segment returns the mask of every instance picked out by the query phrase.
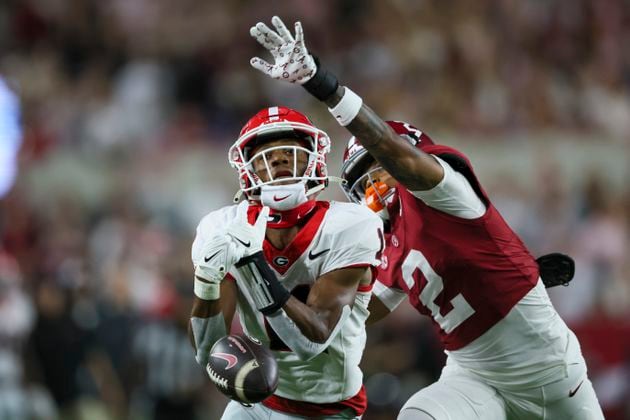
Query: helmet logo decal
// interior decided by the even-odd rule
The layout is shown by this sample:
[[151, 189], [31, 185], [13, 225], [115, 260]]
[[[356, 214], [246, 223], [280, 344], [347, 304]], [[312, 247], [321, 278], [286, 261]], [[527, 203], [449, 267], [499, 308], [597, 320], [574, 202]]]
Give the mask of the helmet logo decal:
[[403, 126], [407, 131], [406, 135], [412, 139], [414, 146], [418, 141], [419, 143], [422, 133], [422, 132], [408, 123], [400, 122], [404, 125]]
[[344, 161], [348, 159], [354, 155], [358, 152], [365, 149], [363, 147], [354, 136], [353, 138], [352, 136], [348, 145], [343, 158], [345, 160]]
[[308, 165], [306, 169], [305, 170], [304, 174], [306, 175], [310, 175], [311, 174], [314, 167], [316, 163], [315, 161], [311, 161]]

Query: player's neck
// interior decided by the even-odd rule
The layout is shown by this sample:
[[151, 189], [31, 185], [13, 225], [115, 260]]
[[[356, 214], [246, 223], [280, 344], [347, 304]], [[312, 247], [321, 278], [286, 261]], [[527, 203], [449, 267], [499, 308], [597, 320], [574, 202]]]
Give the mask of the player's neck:
[[301, 226], [294, 226], [286, 228], [267, 228], [266, 233], [266, 237], [267, 241], [271, 243], [275, 248], [281, 250], [287, 247], [294, 239], [301, 228]]

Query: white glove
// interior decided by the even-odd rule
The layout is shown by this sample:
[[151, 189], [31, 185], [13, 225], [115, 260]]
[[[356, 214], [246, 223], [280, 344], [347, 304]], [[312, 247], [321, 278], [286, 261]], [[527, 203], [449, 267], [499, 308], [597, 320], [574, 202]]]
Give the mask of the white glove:
[[300, 22], [295, 22], [295, 39], [278, 16], [273, 16], [272, 21], [276, 31], [272, 30], [264, 23], [260, 22], [250, 29], [250, 34], [271, 53], [275, 61], [273, 65], [258, 57], [251, 58], [250, 63], [254, 68], [275, 79], [282, 80], [292, 83], [304, 84], [314, 76], [317, 70], [317, 65], [305, 46], [302, 26]]
[[214, 284], [218, 284], [232, 268], [243, 256], [243, 248], [235, 243], [230, 236], [226, 234], [222, 234], [213, 237], [204, 244], [203, 251], [204, 249], [203, 258], [197, 265], [195, 269], [195, 276]]
[[247, 212], [248, 206], [244, 205], [240, 205], [237, 210], [237, 215], [236, 220], [229, 225], [227, 229], [227, 233], [233, 240], [232, 242], [236, 244], [240, 250], [241, 258], [253, 255], [263, 249], [263, 242], [265, 238], [266, 228], [269, 211], [269, 207], [265, 206], [262, 208], [254, 225], [249, 224], [247, 217]]

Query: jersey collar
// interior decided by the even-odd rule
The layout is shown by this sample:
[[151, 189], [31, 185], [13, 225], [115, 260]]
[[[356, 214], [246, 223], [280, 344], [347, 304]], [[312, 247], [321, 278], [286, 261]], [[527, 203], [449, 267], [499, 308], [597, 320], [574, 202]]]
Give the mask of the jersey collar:
[[[326, 213], [330, 207], [330, 203], [326, 201], [316, 201], [312, 200], [304, 204], [312, 203], [310, 210], [302, 217], [295, 219], [294, 225], [301, 225], [300, 229], [293, 240], [283, 249], [276, 249], [269, 241], [265, 240], [263, 244], [263, 250], [267, 261], [275, 271], [283, 275], [300, 256], [304, 253], [311, 243], [319, 229]], [[251, 223], [255, 221], [261, 208], [260, 206], [250, 206], [248, 210], [248, 218]], [[268, 227], [276, 227], [268, 222]], [[292, 212], [298, 208], [291, 210]]]

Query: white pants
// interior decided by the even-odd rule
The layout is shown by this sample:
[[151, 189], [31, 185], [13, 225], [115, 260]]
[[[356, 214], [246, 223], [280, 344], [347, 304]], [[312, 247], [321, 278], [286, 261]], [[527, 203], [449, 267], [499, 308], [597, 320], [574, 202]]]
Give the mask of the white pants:
[[[304, 420], [306, 417], [288, 414], [276, 411], [268, 408], [262, 404], [254, 404], [250, 407], [247, 407], [235, 401], [230, 401], [225, 410], [221, 419], [224, 420]], [[349, 419], [360, 420], [362, 417], [357, 417], [352, 414], [344, 414], [342, 413], [334, 416], [318, 417], [319, 420], [334, 420]]]
[[604, 418], [592, 385], [587, 376], [587, 368], [577, 339], [555, 312], [541, 282], [510, 312], [506, 318], [474, 342], [460, 350], [450, 353], [445, 367], [438, 381], [414, 394], [404, 405], [399, 416], [400, 420], [419, 418], [441, 420], [471, 420], [475, 419], [492, 420], [514, 419], [569, 420], [598, 420]]
[[410, 420], [418, 417], [418, 413], [426, 413], [436, 420], [471, 420], [475, 419], [486, 420], [531, 419], [552, 420], [556, 419], [569, 420], [598, 420], [604, 417], [591, 383], [586, 374], [586, 369], [584, 363], [573, 363], [568, 366], [566, 377], [548, 385], [516, 392], [501, 390], [487, 384], [479, 378], [457, 365], [445, 366], [439, 381], [414, 394], [404, 405], [398, 418], [402, 420]]

